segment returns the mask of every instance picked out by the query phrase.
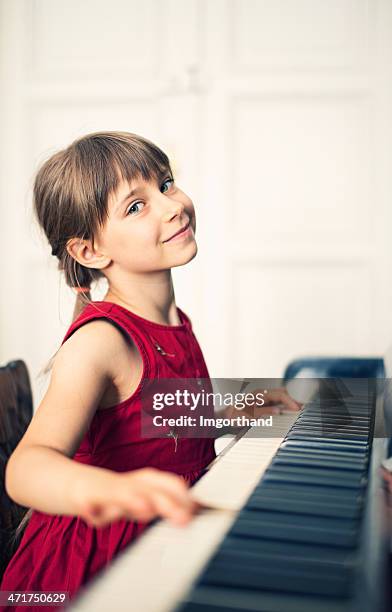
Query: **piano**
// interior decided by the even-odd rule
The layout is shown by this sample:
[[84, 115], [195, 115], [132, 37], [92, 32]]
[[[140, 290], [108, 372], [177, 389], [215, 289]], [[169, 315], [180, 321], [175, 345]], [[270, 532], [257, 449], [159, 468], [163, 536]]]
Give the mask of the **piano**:
[[351, 392], [343, 401], [323, 399], [316, 394], [299, 413], [287, 413], [274, 417], [274, 425], [268, 435], [265, 428], [251, 427], [226, 447], [192, 489], [195, 498], [207, 505], [186, 527], [175, 527], [165, 520], [156, 521], [141, 538], [119, 554], [109, 567], [81, 590], [68, 609], [76, 612], [89, 612], [133, 610], [143, 612], [386, 612], [390, 605], [388, 581], [390, 543], [385, 491], [379, 467], [389, 450], [383, 427], [383, 381], [351, 379], [345, 383]]

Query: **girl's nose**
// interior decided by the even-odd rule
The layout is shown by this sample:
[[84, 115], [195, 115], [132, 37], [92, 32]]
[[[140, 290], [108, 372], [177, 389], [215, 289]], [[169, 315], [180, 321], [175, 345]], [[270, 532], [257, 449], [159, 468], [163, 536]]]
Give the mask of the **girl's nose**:
[[184, 210], [185, 208], [184, 204], [178, 201], [170, 199], [172, 200], [169, 201], [171, 202], [167, 204], [167, 207], [163, 215], [163, 221], [167, 222], [172, 220], [171, 219], [175, 216], [180, 216]]

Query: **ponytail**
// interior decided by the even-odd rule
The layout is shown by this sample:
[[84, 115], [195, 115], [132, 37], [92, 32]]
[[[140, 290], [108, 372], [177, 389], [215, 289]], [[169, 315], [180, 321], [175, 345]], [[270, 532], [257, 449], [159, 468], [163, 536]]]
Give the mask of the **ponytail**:
[[83, 310], [86, 305], [91, 302], [91, 296], [89, 287], [74, 287], [74, 289], [77, 293], [72, 319], [72, 324], [76, 320]]
[[[72, 316], [71, 324], [76, 320], [86, 306], [92, 301], [91, 298], [90, 288], [77, 286], [72, 288], [77, 294], [77, 295]], [[52, 369], [55, 357], [58, 351], [56, 351], [45, 365], [39, 372], [37, 376], [39, 378], [47, 375]]]

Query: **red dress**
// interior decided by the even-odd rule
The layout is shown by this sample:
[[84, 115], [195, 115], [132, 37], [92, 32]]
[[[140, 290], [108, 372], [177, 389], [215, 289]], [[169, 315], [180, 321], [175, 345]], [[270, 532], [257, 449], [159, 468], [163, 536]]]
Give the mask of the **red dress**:
[[[94, 319], [105, 318], [128, 334], [137, 345], [143, 358], [143, 375], [138, 387], [132, 396], [116, 405], [96, 412], [73, 460], [118, 471], [127, 471], [150, 466], [182, 475], [191, 485], [199, 478], [205, 467], [215, 458], [214, 439], [178, 438], [176, 451], [174, 438], [142, 438], [140, 434], [140, 395], [144, 378], [209, 378], [208, 371], [200, 348], [187, 315], [178, 308], [181, 324], [172, 326], [159, 324], [149, 321], [114, 303], [99, 301], [88, 305], [70, 327], [63, 342], [77, 329], [85, 323]], [[19, 546], [6, 569], [0, 589], [8, 591], [68, 591], [70, 598], [146, 528], [147, 524], [121, 519], [100, 528], [90, 526], [80, 517], [47, 514], [35, 510], [28, 523]], [[13, 606], [2, 610], [31, 612], [52, 609], [45, 606]]]

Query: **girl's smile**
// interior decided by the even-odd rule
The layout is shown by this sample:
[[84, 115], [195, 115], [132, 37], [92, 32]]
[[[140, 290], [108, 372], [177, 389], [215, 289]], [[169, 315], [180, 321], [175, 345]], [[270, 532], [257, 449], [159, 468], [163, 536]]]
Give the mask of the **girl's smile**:
[[190, 225], [190, 221], [188, 221], [185, 225], [182, 230], [180, 229], [170, 238], [162, 242], [166, 243], [170, 242], [170, 243], [179, 241], [190, 237], [194, 238], [194, 235], [192, 227]]

